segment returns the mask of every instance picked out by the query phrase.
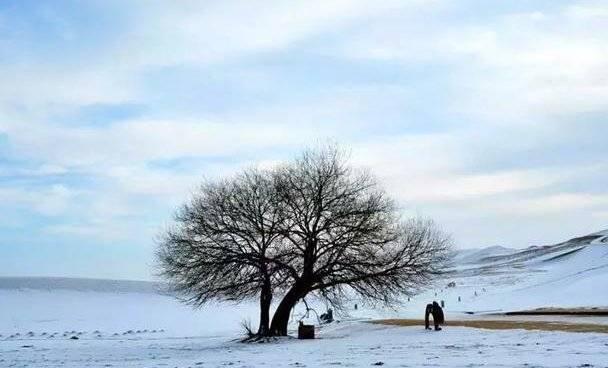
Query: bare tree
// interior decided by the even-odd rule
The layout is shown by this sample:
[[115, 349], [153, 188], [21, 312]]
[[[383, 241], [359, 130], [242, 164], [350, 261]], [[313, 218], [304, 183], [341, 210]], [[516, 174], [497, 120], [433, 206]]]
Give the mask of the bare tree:
[[[357, 294], [371, 303], [395, 304], [404, 296], [412, 295], [434, 275], [440, 272], [447, 258], [450, 242], [430, 221], [419, 220], [401, 221], [397, 208], [371, 174], [352, 168], [340, 150], [331, 147], [305, 153], [290, 163], [272, 171], [249, 170], [231, 179], [204, 184], [191, 200], [177, 212], [175, 225], [165, 233], [160, 242], [157, 255], [162, 274], [170, 280], [185, 301], [195, 306], [199, 306], [212, 299], [238, 301], [259, 297], [261, 317], [257, 336], [286, 335], [290, 312], [299, 301], [311, 294], [324, 298], [338, 308], [349, 296]], [[270, 323], [270, 307], [275, 294], [282, 296]]]
[[286, 240], [282, 246], [291, 256], [288, 263], [281, 265], [291, 279], [291, 285], [276, 308], [270, 328], [273, 335], [286, 335], [290, 312], [299, 301], [311, 293], [319, 295], [338, 307], [348, 294], [354, 292], [370, 302], [395, 303], [404, 295], [411, 295], [421, 286], [427, 283], [432, 275], [438, 273], [447, 257], [450, 241], [428, 221], [420, 220], [400, 221], [396, 207], [369, 173], [355, 170], [349, 165], [342, 152], [333, 147], [306, 152], [297, 160], [282, 168], [278, 177], [278, 192], [286, 220], [280, 223], [281, 233]]
[[211, 300], [241, 301], [259, 296], [260, 316], [258, 335], [264, 336], [269, 334], [270, 309], [275, 285], [281, 285], [283, 281], [272, 258], [281, 256], [277, 244], [279, 237], [278, 226], [282, 218], [276, 195], [272, 172], [249, 170], [234, 178], [218, 182], [205, 183], [189, 202], [178, 211], [175, 217], [176, 225], [163, 234], [157, 252], [157, 259], [163, 276], [168, 279], [185, 302], [197, 307]]

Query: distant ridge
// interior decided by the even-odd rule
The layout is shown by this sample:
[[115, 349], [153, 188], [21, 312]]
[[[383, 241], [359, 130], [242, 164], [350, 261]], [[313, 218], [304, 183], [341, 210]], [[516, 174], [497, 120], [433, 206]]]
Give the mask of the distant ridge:
[[498, 246], [492, 246], [484, 248], [470, 249], [465, 249], [457, 251], [453, 262], [458, 265], [472, 265], [474, 264], [487, 266], [489, 264], [493, 264], [498, 267], [518, 262], [524, 262], [534, 260], [542, 260], [546, 261], [559, 258], [566, 255], [582, 249], [587, 246], [597, 244], [604, 244], [608, 245], [608, 229], [587, 235], [572, 238], [568, 240], [552, 245], [531, 246], [521, 249], [515, 249]]
[[517, 249], [502, 247], [504, 246], [492, 246], [485, 248], [481, 248], [465, 249], [457, 251], [454, 261], [458, 264], [463, 264], [478, 263], [489, 257], [507, 255], [518, 251]]
[[[523, 266], [529, 270], [533, 270], [545, 264], [566, 259], [575, 255], [586, 249], [592, 252], [598, 245], [601, 248], [594, 250], [603, 254], [602, 245], [608, 246], [608, 230], [604, 230], [587, 235], [572, 238], [568, 240], [552, 245], [532, 246], [522, 249], [512, 249], [496, 246], [473, 250], [474, 249], [460, 251], [455, 258], [455, 262], [461, 275], [468, 273], [473, 275], [506, 272], [511, 272], [515, 269], [521, 270]], [[584, 263], [579, 266], [585, 268]]]
[[58, 290], [56, 289], [83, 291], [106, 292], [142, 293], [151, 294], [162, 293], [166, 288], [163, 283], [144, 281], [122, 280], [99, 279], [81, 278], [51, 277], [0, 277], [0, 289], [19, 290], [25, 290], [29, 289], [38, 290]]

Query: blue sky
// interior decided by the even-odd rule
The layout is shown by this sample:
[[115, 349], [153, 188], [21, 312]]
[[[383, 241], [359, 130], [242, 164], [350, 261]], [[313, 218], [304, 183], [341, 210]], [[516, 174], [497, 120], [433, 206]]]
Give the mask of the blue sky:
[[518, 247], [549, 243], [608, 228], [608, 4], [603, 1], [341, 1], [85, 1], [7, 1], [0, 2], [0, 275], [43, 275], [151, 279], [155, 237], [170, 221], [174, 208], [186, 199], [202, 178], [222, 177], [250, 165], [268, 166], [289, 158], [304, 147], [332, 139], [351, 151], [354, 164], [371, 168], [399, 202], [404, 214], [430, 216], [452, 235], [459, 248], [499, 245]]

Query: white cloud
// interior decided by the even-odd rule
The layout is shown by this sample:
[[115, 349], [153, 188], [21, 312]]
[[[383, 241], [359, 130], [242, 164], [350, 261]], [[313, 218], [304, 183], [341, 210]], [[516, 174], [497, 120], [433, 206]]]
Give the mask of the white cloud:
[[62, 175], [68, 173], [68, 170], [64, 167], [58, 165], [50, 164], [42, 164], [38, 166], [31, 168], [21, 168], [9, 167], [11, 168], [3, 167], [0, 171], [0, 177], [16, 176], [31, 177], [29, 178], [38, 177], [42, 177], [58, 175]]
[[395, 137], [363, 143], [354, 148], [354, 162], [373, 169], [388, 187], [390, 193], [394, 194], [404, 203], [443, 203], [451, 201], [481, 200], [485, 197], [490, 197], [499, 195], [549, 187], [566, 179], [574, 177], [586, 168], [563, 170], [559, 168], [547, 169], [543, 168], [537, 169], [503, 170], [490, 173], [470, 173], [466, 160], [468, 153], [466, 143], [474, 140], [465, 134], [452, 135], [415, 135], [400, 137]]
[[[141, 78], [149, 71], [160, 67], [208, 64], [230, 62], [249, 54], [282, 49], [313, 36], [338, 29], [362, 18], [385, 13], [400, 8], [415, 8], [431, 4], [419, 0], [407, 2], [391, 1], [373, 5], [364, 1], [300, 1], [296, 2], [268, 1], [261, 3], [245, 1], [204, 2], [190, 1], [175, 3], [156, 3], [144, 2], [133, 4], [135, 12], [129, 22], [119, 22], [114, 26], [123, 27], [114, 38], [103, 39], [90, 55], [71, 55], [67, 52], [63, 61], [36, 59], [35, 48], [28, 60], [17, 64], [2, 63], [0, 81], [6, 88], [0, 89], [0, 104], [28, 106], [37, 117], [44, 111], [59, 109], [64, 105], [77, 106], [100, 103], [113, 103], [132, 102], [142, 97]], [[50, 13], [44, 20], [50, 20], [67, 35], [77, 32], [59, 13]], [[22, 44], [15, 39], [6, 44], [8, 54], [11, 48], [21, 51]], [[119, 2], [117, 11], [126, 10], [124, 2]]]
[[604, 21], [608, 18], [608, 5], [604, 2], [600, 0], [594, 1], [586, 1], [581, 4], [573, 4], [567, 7], [564, 12], [567, 17], [576, 19], [580, 19], [588, 22], [597, 20]]
[[596, 211], [591, 212], [591, 216], [605, 222], [606, 223], [608, 223], [608, 211], [600, 210]]
[[0, 199], [4, 205], [13, 204], [20, 206], [24, 206], [31, 209], [40, 214], [51, 217], [63, 215], [67, 212], [75, 196], [74, 192], [65, 186], [60, 184], [56, 184], [34, 191], [14, 187], [4, 188], [0, 188]]
[[8, 132], [15, 150], [19, 155], [33, 159], [45, 160], [53, 165], [90, 167], [95, 171], [95, 164], [104, 166], [126, 163], [194, 156], [234, 155], [260, 149], [304, 142], [310, 137], [310, 133], [306, 128], [289, 126], [276, 123], [258, 124], [236, 123], [232, 124], [205, 121], [179, 120], [135, 120], [112, 125], [99, 127], [68, 127], [59, 125], [41, 124], [13, 127]]
[[559, 194], [541, 195], [534, 198], [511, 198], [508, 203], [503, 203], [499, 206], [492, 206], [494, 210], [506, 214], [519, 216], [544, 215], [554, 213], [565, 213], [582, 210], [588, 211], [590, 217], [598, 209], [606, 208], [608, 205], [608, 194], [570, 193], [557, 193]]
[[[33, 185], [23, 188], [9, 182], [0, 189], [0, 198], [5, 206], [25, 207], [56, 220], [42, 230], [58, 238], [127, 239], [140, 232], [148, 236], [177, 203], [181, 202], [204, 176], [227, 175], [250, 163], [266, 168], [281, 160], [283, 154], [331, 137], [353, 151], [353, 162], [369, 167], [380, 176], [389, 191], [413, 211], [425, 211], [450, 225], [457, 239], [481, 238], [481, 231], [467, 227], [468, 218], [477, 218], [479, 227], [501, 221], [517, 229], [517, 216], [539, 221], [571, 211], [594, 219], [576, 222], [596, 225], [605, 217], [606, 195], [560, 190], [561, 183], [575, 178], [594, 162], [581, 162], [549, 168], [539, 164], [480, 166], [484, 159], [514, 163], [513, 153], [552, 156], [542, 148], [546, 141], [566, 143], [577, 127], [553, 128], [554, 116], [604, 109], [608, 96], [608, 37], [606, 32], [608, 8], [602, 2], [585, 2], [555, 10], [463, 17], [458, 1], [387, 1], [245, 2], [116, 3], [127, 20], [113, 36], [101, 38], [90, 54], [47, 59], [32, 50], [29, 60], [0, 67], [0, 128], [7, 136], [10, 156], [28, 167], [7, 169], [3, 177], [22, 176], [39, 184], [48, 176], [74, 176], [87, 179], [84, 184]], [[96, 126], [90, 122], [63, 124], [57, 117], [91, 104], [143, 103], [162, 110], [162, 93], [145, 78], [181, 68], [189, 72], [222, 73], [231, 84], [225, 87], [259, 102], [230, 107], [226, 113], [167, 112]], [[323, 68], [326, 57], [332, 63], [308, 81], [308, 74], [285, 83], [285, 74], [302, 72], [281, 51], [293, 51], [294, 58], [310, 57]], [[184, 169], [159, 167], [162, 163], [183, 160], [201, 161]], [[69, 40], [79, 39], [77, 26], [64, 24]], [[258, 92], [275, 90], [276, 94], [258, 100]], [[20, 42], [1, 42], [2, 47], [20, 47]]]
[[37, 63], [32, 65], [3, 65], [0, 69], [0, 82], [4, 86], [0, 90], [0, 114], [3, 110], [7, 113], [16, 106], [21, 110], [21, 115], [11, 114], [8, 118], [13, 125], [25, 123], [21, 121], [24, 116], [44, 119], [50, 114], [64, 111], [69, 108], [75, 108], [95, 104], [132, 102], [136, 100], [138, 93], [137, 78], [121, 69], [93, 63], [84, 65], [46, 65]]
[[115, 221], [107, 223], [96, 223], [92, 224], [86, 223], [64, 223], [49, 225], [42, 228], [42, 232], [48, 235], [66, 237], [72, 239], [80, 239], [82, 246], [87, 246], [89, 241], [91, 243], [96, 243], [100, 241], [121, 241], [137, 239], [138, 240], [144, 237], [151, 237], [153, 233], [149, 231], [144, 232], [142, 226], [137, 226], [137, 235], [133, 230], [133, 223], [129, 223]]
[[140, 9], [145, 9], [145, 15], [136, 18], [120, 43], [115, 55], [121, 63], [152, 66], [223, 62], [242, 55], [285, 48], [305, 39], [341, 28], [355, 21], [376, 15], [389, 13], [399, 9], [414, 10], [435, 5], [436, 1], [387, 1], [372, 4], [366, 1], [357, 1], [340, 0], [330, 2], [318, 0], [285, 2], [281, 1], [252, 2], [248, 1], [227, 1], [214, 3], [193, 1], [167, 4], [162, 2], [151, 6], [149, 2], [144, 2]]
[[608, 96], [608, 33], [604, 32], [608, 25], [607, 6], [601, 3], [590, 3], [560, 9], [554, 12], [544, 11], [504, 14], [468, 23], [460, 21], [444, 21], [441, 11], [420, 20], [405, 22], [399, 17], [371, 22], [354, 37], [343, 40], [335, 52], [351, 58], [398, 62], [408, 65], [427, 63], [443, 65], [451, 70], [450, 76], [453, 87], [452, 111], [474, 115], [485, 119], [490, 123], [525, 121], [531, 117], [542, 117], [568, 113], [577, 113], [605, 108]]

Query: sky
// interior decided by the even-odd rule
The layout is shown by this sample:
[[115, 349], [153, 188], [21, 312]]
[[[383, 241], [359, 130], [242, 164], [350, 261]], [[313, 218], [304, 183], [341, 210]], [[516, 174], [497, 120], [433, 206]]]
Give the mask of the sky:
[[186, 200], [204, 178], [220, 178], [251, 166], [267, 167], [291, 158], [305, 148], [331, 140], [350, 152], [353, 165], [369, 168], [397, 201], [404, 216], [429, 216], [452, 237], [458, 249], [496, 245], [515, 247], [549, 244], [608, 228], [608, 3], [604, 1], [491, 1], [479, 0], [345, 1], [341, 0], [271, 1], [5, 0], [0, 2], [0, 276], [61, 276], [153, 280], [153, 254], [158, 234], [170, 224], [175, 208]]

